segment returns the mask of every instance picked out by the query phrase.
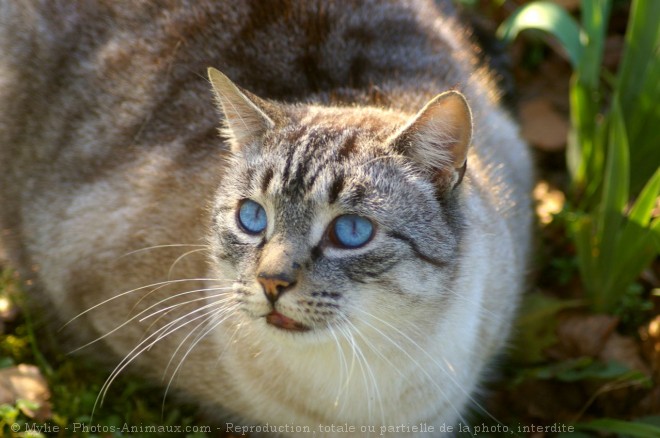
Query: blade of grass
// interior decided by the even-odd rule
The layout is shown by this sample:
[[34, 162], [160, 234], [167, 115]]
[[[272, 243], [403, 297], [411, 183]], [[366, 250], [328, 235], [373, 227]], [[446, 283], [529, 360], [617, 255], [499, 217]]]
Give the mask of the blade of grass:
[[581, 41], [584, 37], [577, 22], [569, 15], [565, 9], [554, 3], [543, 1], [538, 1], [526, 5], [520, 8], [499, 26], [497, 36], [505, 41], [510, 42], [522, 31], [529, 29], [535, 29], [543, 31], [557, 39], [569, 60], [574, 68], [579, 64], [583, 50]]
[[591, 205], [602, 184], [605, 129], [596, 123], [601, 104], [600, 75], [605, 35], [611, 4], [610, 0], [583, 0], [581, 4], [582, 27], [585, 37], [582, 41], [583, 49], [572, 80], [570, 94], [572, 128], [574, 132], [568, 146], [567, 157], [571, 167], [574, 194], [579, 197], [579, 206], [586, 211], [590, 210]]
[[625, 46], [615, 89], [615, 94], [621, 105], [628, 133], [630, 144], [635, 146], [631, 149], [631, 166], [636, 170], [631, 176], [631, 193], [636, 194], [660, 163], [660, 132], [657, 128], [660, 124], [660, 106], [656, 104], [660, 99], [660, 2], [653, 0], [637, 0], [632, 2], [626, 35]]
[[623, 212], [628, 199], [629, 171], [629, 147], [625, 127], [618, 102], [614, 101], [609, 120], [608, 152], [605, 167], [603, 190], [601, 204], [597, 213], [596, 232], [596, 239], [600, 241], [600, 255], [596, 274], [605, 280], [604, 289], [596, 293], [602, 296], [596, 311], [611, 311], [616, 303], [617, 295], [623, 292], [613, 288], [613, 278], [612, 274], [616, 268], [617, 249], [620, 245], [619, 232], [623, 218]]
[[603, 432], [616, 433], [631, 437], [642, 438], [657, 438], [660, 434], [660, 427], [654, 425], [606, 418], [590, 421], [592, 422], [576, 425], [576, 428], [583, 430], [589, 430]]
[[599, 83], [605, 36], [609, 14], [611, 7], [611, 0], [582, 0], [581, 5], [581, 23], [587, 38], [578, 66], [577, 71], [580, 76], [580, 82], [585, 83], [589, 89], [596, 91], [599, 89]]
[[572, 233], [573, 241], [575, 242], [578, 265], [582, 281], [589, 295], [591, 304], [597, 299], [597, 295], [592, 294], [591, 291], [598, 290], [598, 284], [599, 277], [596, 276], [594, 271], [598, 258], [598, 248], [592, 237], [593, 227], [593, 222], [590, 216], [583, 214], [575, 214], [577, 215], [568, 222]]
[[652, 221], [651, 226], [651, 230], [652, 238], [655, 249], [657, 253], [660, 253], [660, 218], [657, 218]]
[[656, 0], [636, 0], [632, 2], [626, 35], [626, 45], [622, 60], [616, 89], [622, 106], [626, 114], [630, 114], [628, 110], [633, 109], [638, 105], [637, 96], [642, 94], [644, 83], [639, 81], [640, 75], [647, 76], [647, 70], [656, 71], [652, 76], [656, 77], [659, 63], [657, 58], [660, 41], [660, 3]]
[[660, 194], [660, 169], [659, 167], [648, 181], [634, 204], [629, 214], [629, 219], [643, 227], [647, 227], [651, 220], [652, 215], [657, 199]]
[[635, 251], [630, 251], [628, 256], [625, 258], [621, 255], [617, 255], [617, 259], [621, 262], [615, 266], [613, 272], [608, 274], [611, 279], [608, 284], [611, 295], [610, 305], [608, 309], [611, 313], [615, 309], [620, 302], [620, 297], [626, 291], [628, 286], [633, 283], [644, 269], [653, 260], [657, 253], [652, 243], [651, 229], [643, 229], [632, 241], [624, 243], [629, 246]]
[[605, 166], [603, 190], [599, 214], [598, 232], [601, 236], [610, 226], [614, 230], [618, 229], [625, 206], [628, 200], [629, 188], [629, 147], [627, 135], [620, 107], [616, 99], [612, 105], [612, 110], [609, 119], [608, 151]]
[[634, 281], [635, 277], [647, 266], [658, 252], [653, 246], [654, 233], [650, 225], [657, 198], [660, 193], [660, 168], [655, 173], [645, 186], [632, 207], [620, 235], [619, 241], [622, 243], [617, 251], [618, 259], [622, 261], [616, 268], [615, 277], [620, 285]]
[[[569, 135], [569, 139], [567, 151], [567, 161], [573, 184], [574, 195], [583, 194], [579, 192], [587, 191], [586, 185], [594, 183], [592, 179], [587, 180], [587, 169], [590, 163], [594, 164], [595, 147], [593, 139], [593, 135], [589, 135], [594, 131], [594, 106], [589, 91], [585, 85], [579, 82], [576, 74], [571, 80], [571, 85], [569, 93], [570, 105], [571, 131]], [[595, 182], [599, 185], [599, 181]]]
[[[658, 252], [653, 246], [654, 232], [650, 226], [652, 215], [660, 189], [660, 168], [655, 173], [645, 186], [630, 210], [625, 224], [620, 231], [616, 247], [613, 252], [619, 262], [611, 265], [608, 274], [611, 280], [606, 287], [612, 295], [620, 295], [637, 277], [642, 270], [651, 262]], [[609, 306], [615, 306], [614, 296]]]

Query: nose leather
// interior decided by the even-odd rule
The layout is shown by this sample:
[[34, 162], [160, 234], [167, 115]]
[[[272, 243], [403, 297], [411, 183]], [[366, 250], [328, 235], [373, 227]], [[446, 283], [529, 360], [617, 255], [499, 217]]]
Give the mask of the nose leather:
[[295, 282], [282, 274], [272, 276], [262, 273], [257, 276], [257, 280], [262, 286], [265, 295], [271, 303], [275, 303], [280, 296], [282, 294]]

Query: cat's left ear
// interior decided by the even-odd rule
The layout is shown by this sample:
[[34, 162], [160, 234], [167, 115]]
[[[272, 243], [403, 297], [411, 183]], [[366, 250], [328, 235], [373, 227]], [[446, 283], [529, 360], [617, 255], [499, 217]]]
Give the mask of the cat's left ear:
[[275, 127], [274, 116], [275, 111], [271, 108], [269, 104], [256, 96], [241, 89], [232, 82], [229, 78], [219, 71], [213, 68], [208, 68], [208, 75], [214, 91], [219, 108], [224, 116], [224, 126], [222, 132], [229, 140], [232, 152], [236, 153], [259, 140], [267, 131]]
[[464, 96], [459, 91], [448, 91], [435, 97], [404, 126], [391, 143], [395, 150], [410, 157], [429, 173], [441, 192], [454, 187], [461, 183], [466, 167], [467, 152], [472, 136], [472, 115], [468, 104]]

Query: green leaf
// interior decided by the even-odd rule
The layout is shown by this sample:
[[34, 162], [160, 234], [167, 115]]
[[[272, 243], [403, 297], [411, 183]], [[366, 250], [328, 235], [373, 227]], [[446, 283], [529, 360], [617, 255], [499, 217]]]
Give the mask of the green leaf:
[[18, 417], [19, 411], [14, 405], [8, 404], [0, 404], [0, 419], [7, 422], [13, 422]]
[[23, 411], [26, 410], [35, 410], [39, 409], [40, 405], [39, 403], [32, 400], [24, 399], [20, 398], [16, 400], [16, 407]]
[[660, 435], [660, 427], [649, 424], [605, 418], [592, 421], [588, 423], [584, 423], [576, 425], [576, 428], [583, 430], [590, 430], [602, 432], [617, 433], [631, 437], [642, 438], [658, 438]]
[[618, 102], [614, 101], [609, 123], [609, 137], [608, 152], [605, 166], [604, 181], [601, 205], [597, 211], [596, 234], [596, 240], [600, 242], [599, 257], [595, 274], [603, 278], [603, 289], [591, 293], [599, 293], [598, 300], [594, 304], [594, 310], [611, 312], [616, 304], [619, 296], [624, 292], [614, 281], [617, 268], [620, 263], [618, 258], [619, 246], [627, 243], [620, 240], [620, 232], [625, 207], [628, 200], [629, 174], [629, 147], [625, 127]]
[[660, 189], [660, 170], [659, 168], [645, 186], [631, 209], [619, 238], [620, 245], [617, 249], [617, 257], [621, 262], [616, 266], [616, 270], [612, 273], [618, 288], [625, 289], [653, 259], [659, 253], [654, 246], [654, 232], [650, 226], [652, 215]]
[[525, 371], [525, 377], [530, 377], [538, 379], [554, 379], [565, 382], [573, 382], [585, 380], [611, 380], [616, 379], [620, 381], [633, 381], [643, 383], [650, 383], [649, 379], [641, 372], [632, 370], [626, 366], [620, 363], [612, 361], [608, 362], [600, 362], [588, 357], [583, 357], [575, 359], [570, 359]]
[[659, 23], [660, 11], [660, 3], [656, 0], [637, 0], [632, 3], [626, 35], [626, 44], [619, 72], [617, 88], [623, 109], [628, 110], [638, 105], [637, 96], [644, 94], [642, 90], [650, 85], [657, 86], [657, 80], [651, 84], [641, 81], [639, 77], [658, 77], [658, 69], [660, 65], [660, 61], [657, 56], [660, 44], [660, 27]]
[[638, 197], [626, 219], [625, 224], [618, 232], [617, 246], [614, 250], [618, 263], [613, 263], [612, 270], [608, 270], [611, 279], [608, 283], [612, 300], [610, 306], [614, 306], [622, 292], [635, 280], [643, 269], [651, 262], [658, 252], [653, 246], [654, 232], [649, 225], [657, 197], [660, 192], [660, 168], [655, 173], [649, 180]]
[[595, 106], [590, 92], [585, 85], [577, 81], [578, 77], [574, 76], [571, 81], [571, 85], [569, 93], [571, 126], [567, 151], [567, 163], [575, 189], [584, 189], [587, 184], [600, 184], [600, 179], [596, 181], [589, 177], [593, 176], [602, 177], [601, 173], [587, 172], [587, 168], [594, 165], [595, 143]]
[[573, 240], [576, 246], [577, 260], [582, 282], [590, 296], [592, 302], [596, 297], [592, 296], [590, 292], [598, 290], [598, 281], [601, 279], [595, 273], [599, 257], [598, 249], [592, 237], [593, 229], [593, 223], [592, 218], [588, 215], [574, 214], [569, 220], [569, 225]]
[[578, 367], [558, 372], [556, 378], [561, 381], [570, 382], [578, 381], [588, 379], [608, 380], [619, 379], [629, 381], [648, 381], [645, 375], [638, 371], [632, 371], [625, 365], [615, 362], [609, 362], [605, 363], [599, 362], [594, 362], [584, 367]]
[[620, 300], [619, 299], [626, 289], [650, 263], [654, 258], [657, 252], [653, 247], [652, 242], [651, 229], [643, 229], [635, 236], [628, 241], [620, 240], [622, 244], [617, 250], [616, 259], [621, 261], [610, 274], [609, 272], [610, 279], [608, 284], [612, 294], [617, 296], [612, 298], [612, 305], [609, 310], [614, 310], [612, 307], [617, 306]]
[[15, 366], [15, 361], [10, 357], [0, 357], [0, 369], [9, 368], [7, 367]]
[[[608, 152], [605, 167], [602, 203], [602, 214], [609, 212], [615, 212], [620, 217], [623, 212], [628, 200], [629, 172], [629, 147], [626, 129], [618, 102], [614, 101], [612, 111], [609, 118], [609, 125]], [[599, 231], [603, 232], [602, 226]]]
[[529, 29], [535, 29], [543, 31], [553, 36], [559, 41], [574, 69], [578, 65], [582, 54], [582, 43], [583, 37], [579, 25], [568, 13], [565, 9], [554, 3], [543, 1], [538, 1], [526, 5], [520, 8], [499, 26], [497, 36], [507, 42], [512, 41], [522, 31]]
[[651, 224], [651, 230], [652, 238], [655, 249], [657, 253], [660, 253], [660, 218], [655, 218]]
[[649, 225], [657, 199], [660, 194], [660, 168], [658, 168], [653, 175], [647, 182], [632, 208], [628, 216], [630, 221], [636, 223], [642, 227], [646, 227]]
[[639, 0], [632, 2], [623, 54], [615, 89], [615, 94], [621, 104], [631, 146], [631, 167], [636, 170], [631, 176], [631, 190], [633, 194], [638, 192], [645, 182], [656, 170], [660, 161], [660, 129], [660, 107], [657, 103], [660, 99], [660, 3], [656, 0]]
[[581, 55], [577, 63], [573, 65], [575, 72], [571, 80], [570, 95], [571, 129], [567, 151], [567, 161], [572, 178], [573, 190], [581, 195], [581, 206], [588, 211], [595, 195], [599, 192], [602, 183], [605, 136], [604, 123], [597, 123], [601, 105], [601, 98], [600, 76], [605, 34], [610, 7], [610, 0], [590, 0], [582, 2], [582, 24]]
[[636, 418], [636, 422], [653, 425], [660, 427], [660, 415], [651, 415], [649, 416], [641, 417], [637, 419]]
[[584, 44], [582, 56], [578, 65], [577, 72], [579, 76], [579, 82], [584, 83], [587, 87], [595, 92], [599, 89], [600, 74], [601, 68], [604, 44], [611, 3], [611, 0], [582, 0], [581, 5], [581, 21], [583, 30], [587, 37]]

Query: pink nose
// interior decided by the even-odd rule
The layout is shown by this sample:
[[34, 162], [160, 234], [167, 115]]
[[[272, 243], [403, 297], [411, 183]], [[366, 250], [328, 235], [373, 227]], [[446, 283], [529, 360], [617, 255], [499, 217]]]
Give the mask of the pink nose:
[[263, 274], [259, 274], [257, 280], [262, 286], [265, 294], [267, 298], [271, 303], [275, 303], [281, 294], [282, 294], [295, 282], [286, 278], [282, 275], [274, 276], [267, 276]]

